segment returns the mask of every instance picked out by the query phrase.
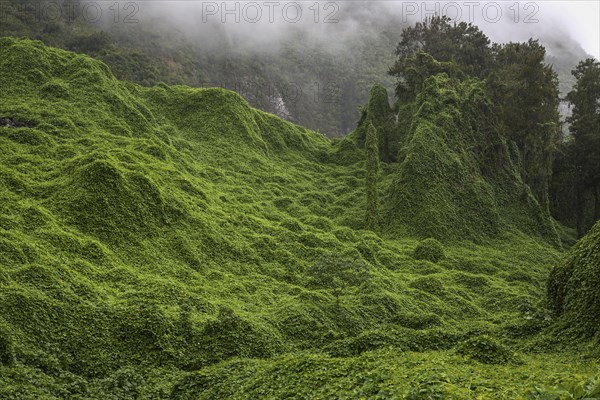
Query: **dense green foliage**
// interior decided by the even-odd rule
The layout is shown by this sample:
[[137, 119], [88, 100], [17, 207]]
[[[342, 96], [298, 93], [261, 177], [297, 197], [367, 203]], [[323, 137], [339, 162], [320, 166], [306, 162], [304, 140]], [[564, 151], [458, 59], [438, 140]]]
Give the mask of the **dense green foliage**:
[[[560, 316], [562, 325], [570, 331], [589, 338], [600, 333], [600, 327], [598, 323], [600, 316], [600, 221], [591, 229], [589, 233], [576, 244], [564, 260], [552, 270], [548, 286], [548, 296], [550, 305], [556, 315]], [[600, 340], [600, 336], [596, 336], [596, 344]]]
[[446, 73], [451, 76], [456, 77], [467, 75], [483, 78], [488, 74], [491, 55], [490, 42], [486, 35], [475, 26], [464, 22], [457, 24], [451, 24], [450, 18], [443, 16], [437, 16], [403, 29], [401, 40], [396, 49], [397, 61], [389, 70], [389, 74], [398, 77], [399, 81], [396, 87], [396, 96], [403, 101], [414, 99], [419, 92], [426, 78], [439, 73]]
[[[583, 210], [578, 207], [578, 194], [576, 189], [578, 172], [575, 165], [575, 153], [573, 137], [569, 135], [562, 138], [558, 145], [553, 167], [553, 171], [550, 189], [550, 206], [552, 214], [558, 221], [566, 226], [577, 228], [577, 222], [582, 210], [584, 215], [590, 213], [584, 208]], [[577, 235], [582, 236], [581, 228]]]
[[[405, 119], [389, 131], [402, 142], [398, 166], [382, 163], [378, 186], [388, 211], [407, 203], [413, 213], [386, 214], [384, 221], [394, 223], [380, 234], [364, 229], [366, 157], [355, 133], [338, 142], [253, 108], [237, 94], [226, 90], [159, 85], [149, 88], [118, 81], [106, 65], [88, 57], [43, 46], [41, 42], [3, 37], [0, 41], [0, 81], [7, 83], [0, 94], [0, 319], [0, 397], [9, 399], [246, 398], [424, 398], [509, 398], [524, 394], [538, 399], [567, 382], [594, 382], [595, 364], [571, 352], [535, 354], [527, 347], [548, 325], [541, 300], [549, 267], [561, 257], [551, 233], [541, 228], [550, 221], [533, 199], [512, 196], [520, 186], [515, 168], [494, 175], [481, 169], [479, 159], [495, 153], [471, 149], [470, 135], [481, 133], [474, 109], [487, 103], [478, 82], [457, 82], [442, 74], [426, 79], [426, 90], [399, 111]], [[445, 231], [444, 258], [434, 263], [412, 257], [424, 230]], [[489, 366], [466, 356], [472, 350], [489, 357], [508, 348], [519, 351], [519, 362]], [[449, 223], [433, 208], [449, 207]], [[512, 161], [510, 150], [504, 143], [499, 154]], [[474, 232], [477, 224], [490, 227], [489, 232]], [[418, 177], [401, 174], [412, 168]], [[433, 216], [440, 226], [426, 225]], [[482, 334], [494, 339], [482, 343]]]
[[387, 214], [388, 230], [400, 233], [407, 227], [398, 227], [399, 221], [408, 226], [409, 232], [424, 237], [432, 237], [444, 240], [462, 238], [481, 240], [500, 235], [503, 226], [511, 225], [532, 234], [538, 234], [558, 244], [558, 238], [549, 214], [542, 208], [528, 189], [523, 191], [518, 165], [520, 157], [512, 151], [498, 126], [494, 125], [492, 105], [481, 81], [458, 81], [440, 73], [427, 79], [422, 90], [410, 107], [415, 111], [410, 122], [410, 129], [404, 136], [404, 143], [398, 154], [399, 165], [388, 192]]
[[[579, 210], [577, 227], [581, 234], [589, 228], [589, 217], [585, 215], [585, 209], [593, 209], [591, 221], [600, 221], [600, 89], [600, 62], [593, 59], [581, 61], [573, 72], [576, 82], [573, 90], [566, 96], [573, 106], [573, 115], [566, 120], [570, 123], [570, 129], [573, 133], [575, 152], [575, 168], [579, 172], [576, 180], [579, 203], [576, 208]], [[585, 201], [588, 196], [593, 198], [593, 206], [586, 206]]]
[[544, 63], [546, 51], [537, 41], [530, 40], [525, 43], [509, 43], [497, 49], [495, 58], [497, 65], [489, 80], [494, 103], [502, 105], [499, 108], [500, 120], [506, 125], [507, 138], [517, 144], [520, 152], [520, 172], [523, 182], [527, 184], [543, 208], [547, 210], [549, 205], [549, 186], [556, 147], [559, 136], [559, 116], [558, 111], [559, 95], [557, 74], [551, 66]]
[[[484, 165], [493, 161], [497, 167], [508, 169], [517, 168], [523, 185], [523, 196], [529, 189], [546, 214], [549, 210], [549, 189], [555, 150], [559, 136], [558, 96], [559, 92], [557, 75], [551, 66], [545, 64], [546, 49], [533, 39], [526, 43], [490, 44], [489, 38], [474, 25], [463, 23], [452, 25], [447, 17], [435, 17], [405, 29], [396, 51], [398, 59], [388, 73], [398, 78], [396, 95], [400, 103], [412, 102], [428, 90], [428, 78], [443, 73], [453, 80], [481, 82], [475, 106], [480, 121], [486, 121], [476, 125], [477, 134], [485, 134], [494, 131], [499, 138], [479, 137], [475, 146], [496, 145], [494, 159], [480, 159]], [[502, 157], [507, 151], [500, 148], [503, 144], [498, 142], [505, 142], [504, 146], [514, 144], [520, 156], [509, 165]], [[457, 128], [465, 128], [454, 121]]]
[[[425, 399], [576, 399], [593, 398], [598, 395], [599, 381], [600, 376], [583, 376], [574, 374], [570, 366], [560, 359], [545, 355], [532, 357], [530, 367], [546, 375], [547, 383], [539, 385], [531, 370], [524, 370], [515, 363], [497, 364], [485, 364], [445, 351], [436, 351], [425, 353], [400, 352], [380, 350], [354, 358], [335, 358], [305, 354], [281, 358], [270, 361], [254, 360], [238, 360], [218, 365], [210, 369], [191, 374], [175, 387], [174, 397], [183, 399], [246, 398], [331, 398], [347, 400], [361, 398], [383, 400], [400, 398], [416, 400]], [[238, 387], [243, 387], [247, 390], [240, 394], [234, 390]], [[557, 367], [553, 372], [548, 371], [549, 364]], [[514, 382], [515, 386], [509, 388], [509, 382]]]
[[561, 220], [576, 226], [579, 236], [583, 235], [594, 223], [600, 219], [600, 109], [598, 105], [600, 101], [600, 62], [593, 59], [587, 59], [580, 62], [572, 72], [576, 80], [573, 90], [568, 93], [567, 99], [573, 107], [572, 115], [567, 118], [572, 135], [565, 139], [561, 145], [562, 154], [555, 165], [554, 178], [556, 182], [553, 188], [553, 206]]
[[[498, 231], [500, 221], [492, 188], [482, 177], [472, 151], [465, 150], [465, 143], [471, 139], [473, 132], [461, 129], [467, 121], [462, 114], [461, 102], [467, 98], [471, 98], [471, 94], [461, 97], [464, 90], [468, 88], [442, 74], [428, 78], [414, 105], [415, 112], [411, 125], [411, 129], [398, 156], [400, 163], [397, 175], [391, 187], [388, 213], [389, 228], [399, 231], [394, 225], [399, 221], [408, 221], [413, 234], [441, 239], [464, 237], [475, 239], [485, 236], [494, 236]], [[460, 190], [456, 190], [457, 183], [463, 186]]]

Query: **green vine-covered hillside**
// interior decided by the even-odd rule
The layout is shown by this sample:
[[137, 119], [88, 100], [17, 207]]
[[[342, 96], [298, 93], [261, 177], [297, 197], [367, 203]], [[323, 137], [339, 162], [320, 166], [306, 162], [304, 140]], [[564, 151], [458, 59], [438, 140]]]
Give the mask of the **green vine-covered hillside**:
[[[545, 303], [547, 275], [562, 256], [550, 217], [528, 195], [515, 201], [511, 169], [494, 175], [481, 171], [477, 152], [469, 148], [471, 130], [463, 130], [471, 109], [467, 100], [477, 96], [477, 84], [452, 82], [443, 74], [428, 79], [427, 90], [398, 113], [411, 121], [409, 126], [367, 115], [377, 107], [366, 110], [370, 142], [367, 152], [357, 139], [360, 128], [343, 140], [334, 140], [251, 107], [243, 98], [229, 90], [160, 85], [148, 87], [117, 80], [105, 64], [87, 56], [61, 50], [27, 39], [1, 38], [0, 43], [0, 233], [0, 398], [11, 399], [324, 399], [439, 399], [580, 398], [565, 395], [593, 396], [598, 387], [597, 363], [584, 352], [539, 347], [554, 320]], [[397, 164], [378, 163], [378, 135], [392, 135], [403, 157]], [[437, 218], [443, 212], [453, 217], [447, 221]], [[364, 219], [373, 216], [368, 230]], [[437, 192], [426, 189], [435, 183]]]

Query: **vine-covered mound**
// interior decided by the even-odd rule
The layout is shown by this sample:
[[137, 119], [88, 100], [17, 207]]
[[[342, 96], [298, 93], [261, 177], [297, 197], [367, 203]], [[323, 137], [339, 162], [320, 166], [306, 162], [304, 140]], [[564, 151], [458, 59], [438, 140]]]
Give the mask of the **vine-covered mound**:
[[481, 81], [475, 80], [458, 81], [442, 73], [428, 78], [414, 101], [397, 105], [399, 110], [390, 109], [386, 89], [376, 84], [372, 89], [369, 102], [363, 110], [357, 129], [340, 142], [338, 160], [343, 163], [357, 162], [364, 147], [367, 127], [372, 124], [378, 132], [379, 153], [381, 160], [388, 163], [392, 172], [384, 176], [380, 189], [384, 195], [382, 201], [381, 225], [386, 233], [398, 236], [432, 237], [445, 241], [469, 240], [480, 241], [502, 236], [505, 232], [517, 230], [540, 237], [556, 245], [560, 243], [551, 215], [540, 206], [527, 186], [523, 185], [519, 171], [520, 153], [514, 150], [503, 135], [494, 107]]
[[564, 260], [551, 271], [548, 287], [548, 300], [553, 310], [560, 318], [560, 324], [568, 330], [589, 338], [600, 333], [600, 222], [597, 222], [587, 235], [576, 244]]
[[416, 113], [413, 117], [411, 131], [400, 151], [398, 176], [391, 189], [390, 208], [388, 212], [392, 221], [402, 221], [411, 231], [423, 236], [431, 236], [444, 239], [450, 237], [468, 238], [489, 237], [498, 234], [500, 221], [497, 204], [492, 187], [483, 178], [473, 152], [468, 150], [473, 133], [465, 129], [471, 127], [462, 120], [469, 118], [464, 106], [465, 99], [478, 95], [476, 86], [473, 93], [468, 93], [462, 97], [457, 87], [444, 75], [437, 75], [427, 80], [416, 102]]

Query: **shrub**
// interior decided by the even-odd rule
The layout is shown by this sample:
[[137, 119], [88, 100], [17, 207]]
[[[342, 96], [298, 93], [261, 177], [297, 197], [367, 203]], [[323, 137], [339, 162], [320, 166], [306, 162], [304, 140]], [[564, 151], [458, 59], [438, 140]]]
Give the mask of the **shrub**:
[[472, 359], [485, 364], [504, 364], [515, 360], [515, 356], [510, 349], [494, 339], [486, 335], [481, 335], [467, 340], [458, 345], [456, 349], [458, 353]]
[[418, 260], [425, 260], [430, 261], [435, 263], [445, 258], [445, 255], [443, 247], [441, 243], [435, 239], [429, 238], [420, 242], [416, 247], [413, 254], [413, 257]]

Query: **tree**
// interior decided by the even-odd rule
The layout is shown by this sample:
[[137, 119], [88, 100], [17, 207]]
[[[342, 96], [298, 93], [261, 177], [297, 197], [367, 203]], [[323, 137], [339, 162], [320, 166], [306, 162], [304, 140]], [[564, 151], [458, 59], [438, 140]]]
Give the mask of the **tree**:
[[[572, 91], [568, 93], [567, 100], [573, 105], [573, 113], [567, 120], [570, 124], [570, 128], [574, 141], [574, 159], [576, 175], [577, 227], [578, 233], [581, 237], [585, 232], [595, 221], [600, 219], [600, 62], [594, 59], [587, 59], [580, 62], [572, 73], [577, 80]], [[585, 214], [591, 214], [593, 221], [589, 221]], [[592, 206], [587, 206], [588, 199], [592, 199]], [[587, 213], [587, 209], [591, 210]]]
[[400, 141], [398, 135], [398, 130], [395, 123], [395, 114], [389, 104], [388, 93], [384, 86], [380, 84], [376, 84], [372, 86], [368, 103], [362, 108], [361, 117], [358, 123], [357, 136], [356, 134], [357, 143], [360, 147], [365, 146], [368, 127], [371, 125], [376, 128], [378, 151], [380, 160], [387, 163], [395, 161]]
[[558, 107], [559, 99], [558, 78], [552, 67], [544, 63], [546, 53], [544, 47], [535, 40], [530, 39], [527, 43], [509, 43], [503, 46], [494, 45], [495, 65], [487, 81], [492, 99], [499, 107], [501, 119], [506, 126], [508, 139], [516, 143], [520, 151], [521, 165], [521, 177], [524, 185], [529, 185], [533, 193], [544, 209], [549, 210], [549, 201], [548, 194], [554, 156], [559, 140], [560, 129]]
[[358, 286], [368, 281], [370, 277], [368, 266], [361, 261], [333, 254], [328, 254], [323, 257], [307, 271], [308, 275], [312, 277], [316, 285], [331, 290], [335, 297], [338, 304], [341, 295], [351, 286]]
[[377, 132], [373, 125], [369, 123], [367, 128], [367, 132], [365, 145], [366, 165], [366, 228], [375, 231], [378, 229], [378, 201], [377, 184], [379, 169], [379, 157]]
[[[402, 32], [402, 38], [395, 51], [398, 59], [388, 72], [399, 79], [396, 88], [396, 96], [401, 100], [411, 101], [420, 90], [422, 84], [427, 77], [437, 73], [445, 72], [451, 77], [459, 75], [467, 75], [482, 78], [487, 76], [491, 60], [490, 42], [486, 35], [473, 25], [462, 22], [458, 24], [450, 24], [450, 18], [443, 16], [439, 16], [418, 23], [413, 27], [405, 28]], [[423, 58], [423, 53], [427, 53], [430, 57]]]
[[562, 138], [558, 148], [553, 167], [552, 181], [550, 189], [551, 211], [553, 217], [565, 226], [576, 227], [578, 218], [577, 183], [578, 176], [575, 165], [575, 143], [571, 134], [568, 137]]

